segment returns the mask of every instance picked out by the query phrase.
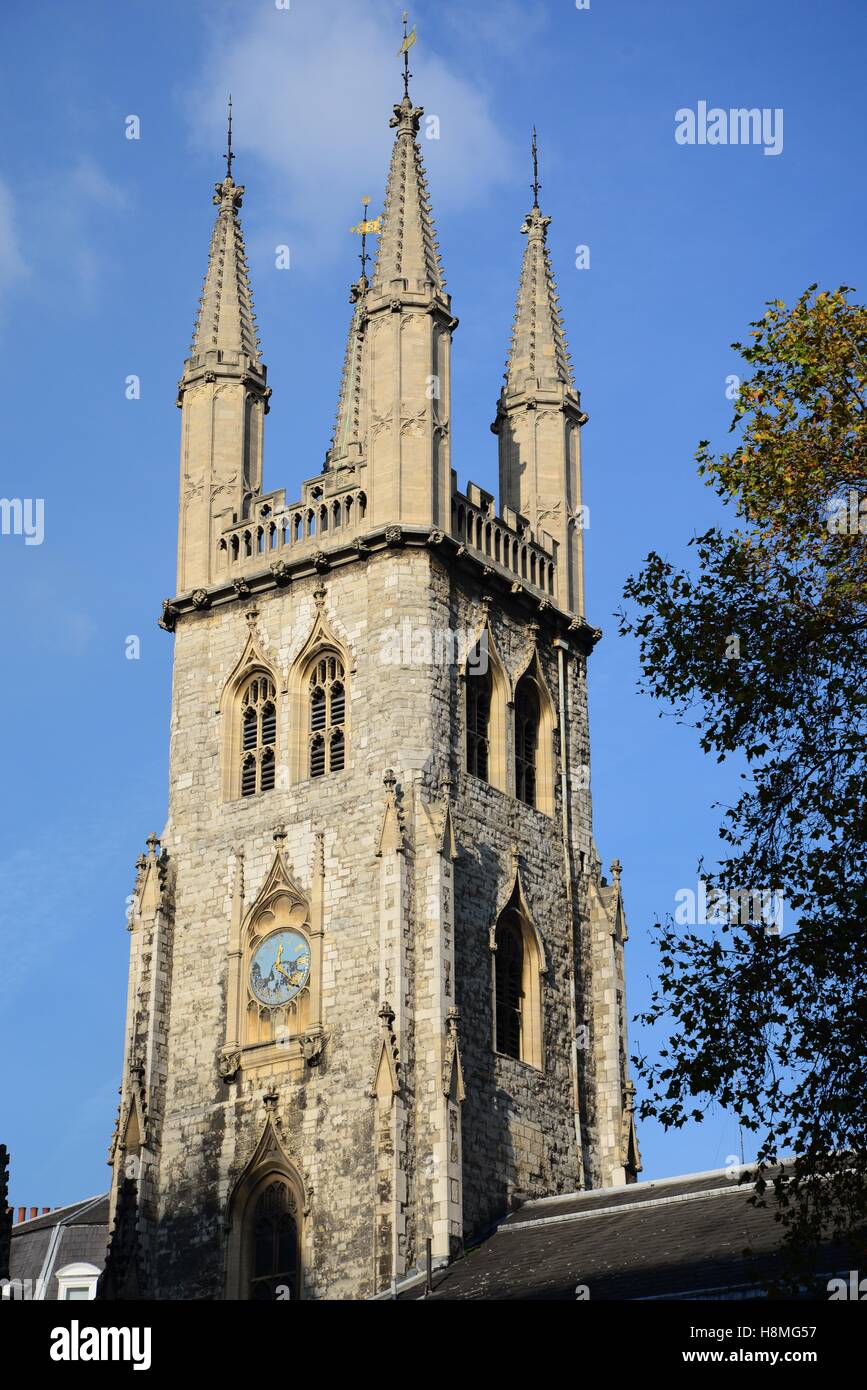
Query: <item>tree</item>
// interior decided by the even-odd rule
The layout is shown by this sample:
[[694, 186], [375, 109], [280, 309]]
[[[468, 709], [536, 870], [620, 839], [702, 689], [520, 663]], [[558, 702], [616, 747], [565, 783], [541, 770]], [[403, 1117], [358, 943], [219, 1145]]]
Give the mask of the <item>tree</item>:
[[[716, 458], [704, 440], [697, 451], [699, 473], [733, 512], [731, 529], [715, 528], [692, 540], [696, 563], [685, 571], [653, 553], [625, 586], [620, 631], [639, 638], [641, 688], [698, 731], [704, 752], [741, 760], [743, 788], [722, 818], [719, 859], [707, 879], [709, 895], [725, 893], [728, 906], [717, 925], [686, 930], [673, 919], [655, 926], [661, 972], [643, 1023], [668, 1030], [658, 1057], [633, 1059], [648, 1090], [639, 1112], [674, 1128], [703, 1115], [713, 1100], [730, 1109], [757, 1141], [753, 1202], [775, 1202], [790, 1279], [806, 1278], [821, 1240], [836, 1239], [862, 1255], [867, 1203], [867, 1093], [865, 1071], [867, 951], [867, 814], [865, 680], [867, 648], [867, 309], [852, 302], [850, 288], [820, 293], [813, 284], [790, 310], [777, 299], [753, 326], [750, 345], [733, 344], [749, 366], [735, 403], [732, 449]], [[779, 931], [762, 912], [742, 911], [747, 893], [782, 891], [786, 911]]]

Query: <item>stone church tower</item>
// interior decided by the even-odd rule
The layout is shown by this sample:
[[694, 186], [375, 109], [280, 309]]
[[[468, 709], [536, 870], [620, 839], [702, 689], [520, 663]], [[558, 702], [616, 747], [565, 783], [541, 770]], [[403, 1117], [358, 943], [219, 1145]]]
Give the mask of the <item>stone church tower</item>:
[[334, 438], [320, 475], [303, 482], [299, 501], [263, 489], [263, 439], [270, 394], [256, 330], [239, 214], [245, 190], [229, 174], [216, 186], [217, 215], [193, 343], [180, 380], [181, 466], [177, 596], [164, 604], [161, 626], [175, 636], [168, 825], [140, 859], [128, 923], [131, 951], [121, 1102], [111, 1151], [114, 1230], [105, 1288], [164, 1299], [365, 1298], [386, 1292], [426, 1260], [448, 1261], [519, 1199], [634, 1181], [638, 1168], [627, 1057], [623, 954], [626, 932], [616, 863], [606, 884], [592, 840], [586, 668], [598, 631], [584, 618], [580, 438], [584, 416], [568, 356], [538, 198], [521, 228], [526, 238], [511, 347], [494, 425], [500, 456], [500, 502], [473, 482], [460, 491], [450, 457], [451, 348], [456, 327], [439, 254], [418, 137], [421, 114], [406, 91], [392, 118], [394, 142], [375, 266], [355, 284]]

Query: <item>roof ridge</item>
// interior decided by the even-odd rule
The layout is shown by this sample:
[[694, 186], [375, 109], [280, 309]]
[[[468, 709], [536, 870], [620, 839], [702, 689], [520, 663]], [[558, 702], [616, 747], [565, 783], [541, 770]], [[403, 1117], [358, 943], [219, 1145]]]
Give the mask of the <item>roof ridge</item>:
[[509, 1223], [508, 1219], [497, 1226], [495, 1234], [509, 1233], [526, 1230], [530, 1228], [559, 1224], [579, 1220], [588, 1220], [598, 1217], [650, 1209], [696, 1200], [696, 1201], [731, 1193], [743, 1193], [748, 1190], [744, 1185], [733, 1183], [727, 1186], [686, 1193], [617, 1205], [601, 1206], [590, 1211], [581, 1211], [562, 1213], [558, 1215]]
[[[58, 1218], [53, 1224], [61, 1224], [63, 1220], [63, 1213], [74, 1211], [77, 1215], [107, 1198], [111, 1194], [106, 1192], [90, 1198], [67, 1204], [64, 1206], [53, 1208], [46, 1212], [40, 1212], [37, 1216], [28, 1218], [13, 1225], [12, 1230], [13, 1234], [22, 1230], [22, 1228], [37, 1222], [51, 1223], [51, 1218]], [[10, 1209], [14, 1210], [14, 1204], [10, 1204]]]

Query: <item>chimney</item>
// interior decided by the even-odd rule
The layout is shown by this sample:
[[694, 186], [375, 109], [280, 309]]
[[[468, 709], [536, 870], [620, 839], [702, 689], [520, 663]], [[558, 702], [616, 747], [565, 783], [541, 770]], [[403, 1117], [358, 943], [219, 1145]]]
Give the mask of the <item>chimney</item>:
[[33, 1205], [30, 1209], [30, 1219], [33, 1219], [37, 1217], [39, 1213], [38, 1207]]
[[42, 1214], [49, 1214], [51, 1210], [52, 1209], [48, 1206], [43, 1206], [42, 1209]]
[[26, 1207], [22, 1206], [18, 1208], [17, 1222], [19, 1223], [23, 1222], [26, 1218]]

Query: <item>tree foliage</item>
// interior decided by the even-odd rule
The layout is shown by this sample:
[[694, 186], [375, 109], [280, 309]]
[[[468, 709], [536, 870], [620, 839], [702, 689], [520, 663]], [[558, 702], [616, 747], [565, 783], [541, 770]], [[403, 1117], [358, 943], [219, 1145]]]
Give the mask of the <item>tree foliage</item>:
[[790, 309], [776, 299], [753, 326], [749, 345], [735, 344], [748, 366], [732, 418], [733, 448], [717, 457], [704, 440], [696, 453], [700, 474], [732, 511], [732, 522], [693, 539], [695, 562], [684, 570], [653, 553], [625, 586], [620, 631], [638, 636], [643, 689], [699, 731], [701, 748], [719, 760], [741, 756], [743, 789], [722, 817], [720, 849], [708, 887], [726, 892], [782, 890], [785, 906], [781, 931], [730, 916], [711, 927], [657, 924], [660, 976], [643, 1022], [668, 1030], [658, 1059], [634, 1058], [647, 1092], [640, 1112], [675, 1127], [703, 1114], [712, 1100], [731, 1109], [757, 1143], [756, 1201], [775, 1201], [793, 1278], [809, 1267], [821, 1240], [834, 1237], [858, 1244], [867, 1213], [867, 1091], [865, 1087], [867, 920], [865, 861], [867, 822], [865, 679], [867, 648], [867, 309], [853, 302], [850, 288], [820, 293], [813, 284]]

